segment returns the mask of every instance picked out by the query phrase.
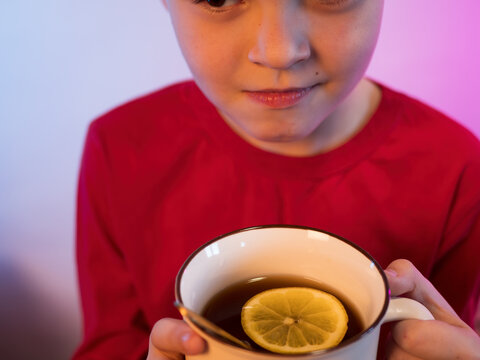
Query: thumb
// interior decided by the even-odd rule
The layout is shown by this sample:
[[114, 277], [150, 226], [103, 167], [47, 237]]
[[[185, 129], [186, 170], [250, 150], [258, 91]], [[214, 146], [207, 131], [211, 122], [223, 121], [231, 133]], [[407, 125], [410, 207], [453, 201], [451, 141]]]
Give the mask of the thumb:
[[392, 297], [402, 295], [418, 301], [427, 307], [436, 319], [446, 322], [450, 324], [464, 327], [467, 326], [459, 317], [448, 303], [438, 291], [420, 272], [409, 260], [400, 259], [392, 262], [385, 270], [389, 283]]
[[184, 321], [170, 318], [165, 318], [158, 321], [153, 328], [150, 335], [150, 349], [155, 352], [168, 353], [187, 354], [192, 355], [200, 353], [205, 350], [205, 341], [189, 327]]

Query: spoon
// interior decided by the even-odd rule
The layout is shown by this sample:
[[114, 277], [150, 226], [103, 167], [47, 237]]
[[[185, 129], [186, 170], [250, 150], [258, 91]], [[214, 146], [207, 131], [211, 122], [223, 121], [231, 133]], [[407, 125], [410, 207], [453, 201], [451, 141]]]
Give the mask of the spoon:
[[187, 318], [191, 321], [197, 326], [201, 329], [206, 332], [214, 335], [249, 350], [253, 350], [251, 346], [248, 342], [240, 340], [197, 313], [192, 310], [186, 307], [181, 303], [175, 300], [174, 305], [179, 311], [182, 316]]

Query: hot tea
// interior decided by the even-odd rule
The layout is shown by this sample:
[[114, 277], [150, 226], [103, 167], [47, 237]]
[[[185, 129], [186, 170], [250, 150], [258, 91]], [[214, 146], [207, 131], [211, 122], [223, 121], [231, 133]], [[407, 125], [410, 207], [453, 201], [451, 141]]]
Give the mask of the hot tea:
[[355, 308], [345, 299], [330, 288], [310, 279], [293, 276], [276, 275], [259, 277], [235, 283], [222, 290], [213, 296], [208, 302], [202, 311], [202, 315], [225, 330], [241, 340], [247, 341], [256, 351], [266, 351], [251, 341], [244, 331], [241, 324], [241, 316], [242, 306], [253, 296], [263, 291], [277, 288], [290, 287], [304, 287], [318, 289], [330, 293], [339, 299], [344, 306], [349, 319], [347, 333], [341, 342], [345, 341], [359, 333], [364, 329], [359, 316]]

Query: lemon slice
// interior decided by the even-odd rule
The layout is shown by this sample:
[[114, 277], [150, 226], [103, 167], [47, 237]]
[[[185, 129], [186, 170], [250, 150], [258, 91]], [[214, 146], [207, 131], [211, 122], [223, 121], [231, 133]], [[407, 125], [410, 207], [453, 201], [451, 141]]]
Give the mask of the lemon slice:
[[347, 329], [348, 317], [344, 307], [338, 299], [330, 294], [316, 289], [301, 287], [287, 287], [267, 290], [254, 296], [246, 302], [242, 309], [241, 318], [242, 327], [247, 335], [259, 346], [272, 352], [284, 354], [298, 354], [325, 349], [338, 345], [345, 335]]

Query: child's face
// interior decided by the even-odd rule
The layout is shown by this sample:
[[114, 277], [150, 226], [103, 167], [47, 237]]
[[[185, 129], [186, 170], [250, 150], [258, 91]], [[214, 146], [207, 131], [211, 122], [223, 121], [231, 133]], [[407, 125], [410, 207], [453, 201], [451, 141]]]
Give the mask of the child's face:
[[181, 49], [195, 79], [200, 88], [215, 105], [225, 120], [242, 136], [262, 142], [275, 142], [284, 143], [301, 141], [309, 138], [326, 118], [336, 111], [362, 78], [372, 55], [379, 31], [384, 0], [165, 0], [167, 5]]

